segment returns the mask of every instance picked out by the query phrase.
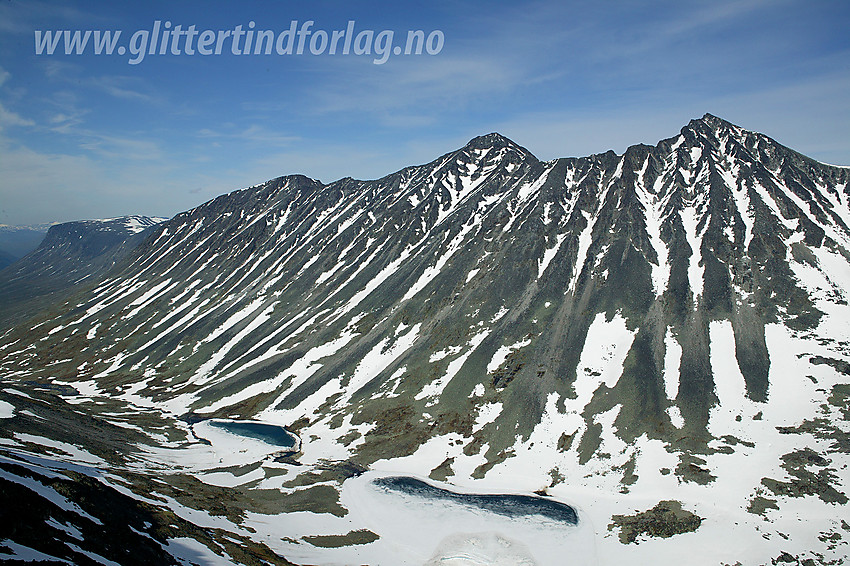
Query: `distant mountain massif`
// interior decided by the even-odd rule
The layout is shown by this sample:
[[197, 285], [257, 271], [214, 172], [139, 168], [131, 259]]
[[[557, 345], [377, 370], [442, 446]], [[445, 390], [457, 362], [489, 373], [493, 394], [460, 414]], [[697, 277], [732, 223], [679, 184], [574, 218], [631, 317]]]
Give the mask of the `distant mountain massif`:
[[26, 255], [30, 252], [37, 248], [40, 243], [44, 238], [51, 224], [40, 224], [38, 225], [20, 226], [0, 225], [0, 270]]
[[16, 254], [25, 251], [21, 256], [10, 256], [11, 260], [5, 269], [0, 269], [0, 302], [6, 306], [0, 310], [0, 320], [7, 323], [17, 317], [25, 316], [43, 308], [45, 302], [50, 302], [52, 295], [105, 272], [144, 238], [138, 235], [146, 228], [157, 224], [167, 219], [141, 216], [126, 216], [104, 220], [88, 220], [33, 227], [5, 227], [0, 230], [0, 238], [5, 242], [17, 242], [17, 246], [8, 245]]

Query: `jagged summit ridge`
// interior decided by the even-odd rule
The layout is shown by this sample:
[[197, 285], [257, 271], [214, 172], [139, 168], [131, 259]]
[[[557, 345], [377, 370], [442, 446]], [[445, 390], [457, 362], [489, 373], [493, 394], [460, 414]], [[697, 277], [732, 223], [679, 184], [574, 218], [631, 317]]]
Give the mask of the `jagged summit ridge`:
[[[530, 390], [555, 390], [564, 399], [572, 397], [581, 348], [593, 318], [575, 316], [576, 307], [598, 312], [645, 313], [661, 308], [669, 327], [700, 342], [705, 339], [705, 317], [738, 320], [752, 309], [760, 322], [736, 323], [756, 337], [737, 349], [749, 396], [763, 401], [768, 393], [766, 352], [758, 328], [769, 322], [803, 320], [810, 324], [820, 316], [784, 262], [796, 233], [806, 244], [846, 247], [846, 173], [823, 167], [803, 172], [793, 152], [707, 114], [657, 146], [633, 146], [620, 156], [612, 153], [543, 163], [499, 134], [488, 134], [428, 164], [407, 169], [374, 182], [345, 179], [326, 185], [302, 176], [282, 177], [251, 189], [220, 197], [167, 223], [141, 247], [119, 277], [103, 287], [105, 293], [126, 276], [144, 284], [124, 299], [129, 303], [161, 284], [158, 295], [180, 293], [181, 281], [199, 281], [194, 303], [209, 298], [193, 319], [173, 329], [194, 329], [202, 343], [220, 344], [212, 357], [195, 347], [189, 358], [198, 368], [186, 386], [238, 378], [236, 383], [250, 383], [259, 371], [289, 364], [279, 348], [264, 348], [280, 334], [270, 329], [307, 315], [291, 312], [276, 320], [282, 296], [312, 312], [321, 334], [340, 335], [359, 316], [383, 316], [382, 329], [361, 337], [374, 345], [399, 311], [435, 319], [436, 326], [465, 325], [448, 307], [435, 308], [433, 301], [451, 296], [473, 312], [495, 316], [511, 303], [511, 313], [475, 350], [488, 349], [489, 336], [507, 332], [538, 302], [560, 305], [548, 318], [573, 322], [547, 331], [532, 327], [540, 369], [518, 368], [511, 378], [519, 406], [528, 405]], [[712, 375], [695, 371], [680, 378], [679, 390], [699, 411], [684, 418], [705, 427], [709, 408], [716, 401]], [[124, 353], [128, 361], [173, 356], [171, 336], [145, 332], [144, 347]], [[332, 372], [319, 371], [301, 383], [278, 379], [287, 406], [334, 377]], [[245, 333], [231, 344], [217, 328], [234, 316]], [[772, 298], [780, 292], [795, 298], [793, 310], [777, 308]], [[531, 422], [543, 414], [545, 396], [520, 418]], [[664, 423], [668, 403], [654, 403], [655, 418]], [[293, 343], [293, 354], [309, 352], [310, 339]], [[270, 356], [262, 365], [247, 360], [263, 348]], [[217, 386], [200, 388], [199, 399], [219, 395]], [[682, 361], [705, 368], [704, 360], [687, 360], [695, 348]], [[641, 315], [625, 317], [639, 329]], [[139, 314], [159, 303], [144, 302]], [[690, 376], [701, 386], [690, 392]], [[563, 340], [574, 345], [570, 351], [563, 350]], [[250, 296], [252, 308], [241, 315]]]
[[[659, 490], [682, 490], [698, 507], [722, 492], [744, 516], [794, 492], [782, 470], [806, 479], [793, 461], [822, 462], [818, 489], [836, 501], [843, 488], [842, 447], [830, 440], [845, 432], [829, 423], [841, 410], [850, 348], [850, 195], [848, 170], [819, 164], [766, 137], [707, 114], [656, 145], [634, 145], [623, 152], [541, 161], [500, 134], [483, 135], [427, 164], [408, 167], [371, 182], [346, 178], [327, 184], [295, 174], [222, 196], [148, 230], [145, 240], [83, 291], [37, 321], [0, 334], [1, 375], [59, 383], [191, 420], [213, 417], [256, 418], [289, 426], [304, 439], [302, 459], [314, 463], [331, 458], [363, 466], [417, 463], [415, 474], [466, 482], [523, 477], [548, 490], [575, 481], [600, 492], [655, 497]], [[762, 516], [749, 521], [736, 516], [761, 541]], [[759, 475], [741, 479], [739, 470], [758, 465]]]

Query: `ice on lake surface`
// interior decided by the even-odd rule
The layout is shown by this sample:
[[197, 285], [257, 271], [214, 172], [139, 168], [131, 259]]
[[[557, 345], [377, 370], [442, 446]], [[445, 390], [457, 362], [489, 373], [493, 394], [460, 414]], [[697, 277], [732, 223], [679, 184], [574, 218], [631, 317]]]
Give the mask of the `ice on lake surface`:
[[[272, 459], [285, 453], [296, 452], [300, 447], [300, 439], [282, 426], [258, 421], [219, 419], [205, 419], [190, 425], [194, 434], [202, 442], [198, 446], [204, 454], [193, 452], [192, 458], [195, 465], [219, 467], [240, 466]], [[220, 474], [215, 479], [209, 475], [203, 476], [208, 480], [218, 482], [214, 485], [238, 485], [241, 480], [220, 478]]]
[[298, 438], [282, 426], [254, 421], [218, 420], [212, 420], [208, 423], [214, 427], [224, 430], [235, 435], [247, 437], [262, 441], [269, 444], [285, 448], [292, 448], [296, 446]]
[[359, 563], [460, 566], [488, 564], [502, 566], [562, 565], [566, 563], [578, 565], [597, 564], [594, 528], [584, 512], [577, 507], [551, 498], [522, 493], [500, 493], [482, 485], [462, 487], [405, 475], [372, 471], [344, 482], [340, 503], [351, 511], [351, 519], [379, 535], [380, 540], [358, 549], [356, 556], [346, 557]]
[[424, 566], [537, 566], [538, 562], [533, 557], [529, 548], [522, 543], [496, 533], [487, 532], [483, 533], [461, 533], [452, 535], [441, 541], [432, 557]]

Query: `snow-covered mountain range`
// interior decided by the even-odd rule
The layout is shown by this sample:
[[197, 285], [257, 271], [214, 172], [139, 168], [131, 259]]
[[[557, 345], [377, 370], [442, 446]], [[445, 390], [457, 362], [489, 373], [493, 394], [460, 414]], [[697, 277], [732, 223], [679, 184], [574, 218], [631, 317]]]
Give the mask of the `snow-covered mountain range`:
[[[780, 560], [828, 564], [846, 558], [850, 388], [850, 169], [818, 163], [767, 138], [707, 114], [658, 145], [544, 162], [499, 133], [482, 136], [434, 161], [369, 182], [345, 178], [327, 185], [302, 176], [283, 177], [220, 197], [148, 229], [55, 303], [24, 323], [8, 326], [0, 337], [0, 397], [8, 407], [2, 426], [3, 477], [44, 496], [31, 482], [83, 465], [108, 489], [181, 517], [180, 537], [138, 526], [164, 553], [181, 556], [171, 540], [231, 563], [273, 555], [300, 563], [412, 564], [457, 558], [474, 547], [504, 564], [550, 563], [572, 548], [579, 562], [609, 564], [623, 561], [752, 564]], [[397, 525], [424, 521], [376, 504], [383, 497], [416, 497], [424, 491], [379, 489], [363, 479], [393, 473], [425, 479], [446, 491], [429, 495], [449, 506], [478, 493], [539, 494], [574, 506], [579, 522], [560, 529], [536, 520], [514, 533], [481, 510], [465, 528], [480, 535], [462, 536], [438, 520], [428, 541], [418, 542]], [[295, 453], [282, 457], [264, 442], [233, 450], [235, 435], [213, 433], [209, 425], [228, 418], [284, 425], [301, 438]], [[102, 438], [83, 430], [82, 419], [105, 428]], [[367, 510], [376, 505], [386, 516], [376, 521]], [[53, 541], [71, 536], [57, 527]]]

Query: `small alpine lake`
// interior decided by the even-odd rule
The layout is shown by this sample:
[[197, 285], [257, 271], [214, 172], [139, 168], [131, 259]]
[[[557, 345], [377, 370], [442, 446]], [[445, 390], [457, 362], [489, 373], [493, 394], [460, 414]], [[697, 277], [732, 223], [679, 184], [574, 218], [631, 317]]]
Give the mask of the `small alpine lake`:
[[350, 522], [379, 536], [375, 542], [350, 549], [340, 549], [329, 563], [364, 563], [432, 566], [494, 564], [502, 566], [542, 566], [568, 563], [580, 566], [597, 564], [595, 531], [588, 517], [578, 506], [551, 497], [502, 490], [499, 486], [478, 482], [456, 485], [406, 473], [372, 470], [346, 480], [342, 486], [340, 504], [350, 511], [346, 517]]
[[266, 422], [251, 420], [221, 419], [200, 419], [190, 425], [193, 435], [199, 440], [201, 445], [207, 445], [212, 459], [223, 467], [250, 465], [299, 451], [301, 446], [301, 439], [281, 425]]
[[214, 419], [206, 422], [211, 426], [234, 435], [255, 439], [277, 447], [291, 449], [296, 449], [299, 442], [299, 438], [284, 427], [279, 425], [249, 420], [234, 420]]
[[411, 496], [420, 500], [442, 501], [508, 517], [539, 516], [550, 520], [563, 522], [565, 525], [574, 526], [578, 524], [578, 517], [574, 508], [569, 505], [547, 498], [518, 494], [492, 494], [462, 493], [437, 487], [414, 477], [402, 476], [388, 476], [373, 480], [374, 485], [389, 491]]

